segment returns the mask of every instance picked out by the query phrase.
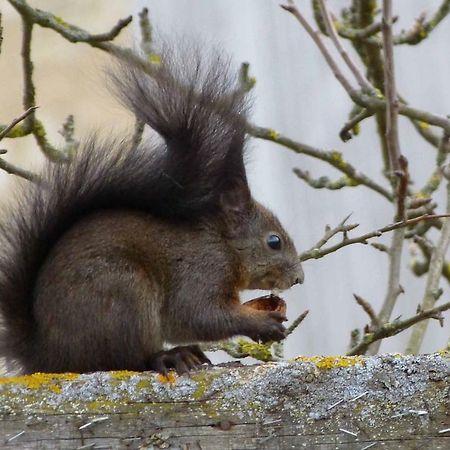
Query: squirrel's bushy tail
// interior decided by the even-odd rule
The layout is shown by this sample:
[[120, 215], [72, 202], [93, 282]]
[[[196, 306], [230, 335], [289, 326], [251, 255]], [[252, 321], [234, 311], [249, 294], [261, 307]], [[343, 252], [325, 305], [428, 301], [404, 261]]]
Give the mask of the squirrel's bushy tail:
[[0, 354], [19, 363], [30, 360], [34, 333], [33, 304], [34, 288], [39, 271], [52, 248], [64, 232], [85, 216], [97, 210], [122, 208], [143, 210], [153, 215], [175, 221], [192, 220], [217, 210], [221, 194], [238, 183], [246, 183], [243, 156], [245, 136], [246, 95], [240, 88], [236, 74], [230, 75], [228, 60], [217, 53], [206, 56], [197, 50], [167, 50], [161, 53], [161, 63], [147, 71], [130, 64], [122, 63], [113, 76], [120, 97], [136, 116], [160, 134], [164, 141], [162, 145], [141, 144], [134, 148], [129, 140], [106, 140], [92, 137], [82, 144], [71, 162], [58, 164], [48, 163], [42, 175], [42, 184], [29, 183], [13, 194], [18, 197], [0, 224], [0, 310], [2, 317], [2, 327], [0, 339]]

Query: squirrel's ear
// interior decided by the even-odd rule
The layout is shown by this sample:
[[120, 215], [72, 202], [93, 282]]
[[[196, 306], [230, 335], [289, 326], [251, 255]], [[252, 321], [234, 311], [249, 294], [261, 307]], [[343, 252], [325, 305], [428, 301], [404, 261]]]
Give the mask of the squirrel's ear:
[[229, 226], [231, 232], [237, 232], [242, 225], [245, 214], [248, 212], [251, 201], [251, 195], [248, 186], [246, 182], [237, 182], [234, 187], [222, 193], [220, 197], [220, 206], [225, 220]]

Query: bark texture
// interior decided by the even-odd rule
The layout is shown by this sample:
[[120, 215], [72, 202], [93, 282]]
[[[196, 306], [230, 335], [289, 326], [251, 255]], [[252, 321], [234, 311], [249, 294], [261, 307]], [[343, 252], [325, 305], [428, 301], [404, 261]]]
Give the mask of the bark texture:
[[219, 450], [234, 449], [362, 449], [366, 448], [411, 449], [450, 449], [450, 353], [443, 352], [439, 354], [417, 356], [387, 355], [372, 357], [303, 357], [286, 362], [251, 366], [230, 365], [210, 368], [182, 377], [171, 375], [167, 378], [151, 373], [116, 372], [83, 374], [38, 374], [22, 377], [0, 378], [0, 449], [155, 449], [159, 448]]

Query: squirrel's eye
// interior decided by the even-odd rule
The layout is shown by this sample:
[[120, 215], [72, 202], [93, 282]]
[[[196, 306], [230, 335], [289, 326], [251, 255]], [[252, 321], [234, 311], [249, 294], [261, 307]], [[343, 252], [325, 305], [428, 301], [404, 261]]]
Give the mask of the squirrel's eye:
[[267, 245], [272, 249], [277, 250], [281, 249], [281, 239], [278, 235], [274, 234], [272, 234], [268, 236], [267, 241]]

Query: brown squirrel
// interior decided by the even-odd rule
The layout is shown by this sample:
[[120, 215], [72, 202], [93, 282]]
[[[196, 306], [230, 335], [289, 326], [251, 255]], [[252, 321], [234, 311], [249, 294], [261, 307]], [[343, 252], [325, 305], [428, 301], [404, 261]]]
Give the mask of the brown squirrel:
[[[173, 368], [181, 374], [209, 361], [196, 343], [219, 340], [241, 334], [260, 341], [279, 341], [285, 337], [284, 313], [254, 310], [239, 303], [239, 291], [246, 289], [285, 289], [303, 281], [303, 272], [293, 243], [275, 216], [251, 197], [244, 168], [244, 154], [248, 100], [236, 77], [230, 76], [229, 62], [216, 53], [205, 60], [198, 52], [187, 52], [170, 50], [161, 55], [161, 63], [148, 70], [130, 63], [122, 65], [113, 77], [121, 99], [137, 117], [163, 137], [161, 143], [147, 142], [134, 146], [128, 141], [92, 137], [83, 144], [70, 162], [62, 164], [48, 163], [42, 175], [42, 183], [23, 185], [17, 202], [0, 228], [0, 311], [3, 317], [0, 351], [10, 366], [24, 372], [86, 372], [117, 369], [166, 371]], [[166, 344], [179, 345], [171, 350], [164, 350]]]

